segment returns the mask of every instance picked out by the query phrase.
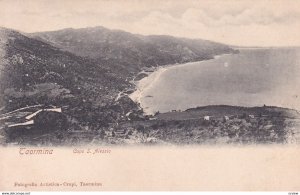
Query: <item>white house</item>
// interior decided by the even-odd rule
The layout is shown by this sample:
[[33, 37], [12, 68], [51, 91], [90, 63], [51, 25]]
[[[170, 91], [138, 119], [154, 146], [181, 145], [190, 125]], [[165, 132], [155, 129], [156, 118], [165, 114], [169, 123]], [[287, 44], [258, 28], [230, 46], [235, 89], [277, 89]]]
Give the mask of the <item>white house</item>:
[[209, 121], [210, 120], [210, 116], [204, 116], [204, 120]]

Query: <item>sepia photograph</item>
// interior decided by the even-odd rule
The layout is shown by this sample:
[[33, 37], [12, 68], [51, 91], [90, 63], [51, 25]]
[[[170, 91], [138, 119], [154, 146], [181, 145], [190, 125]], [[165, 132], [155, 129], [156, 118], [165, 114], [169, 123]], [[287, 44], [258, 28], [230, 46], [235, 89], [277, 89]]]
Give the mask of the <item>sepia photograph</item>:
[[[300, 162], [299, 154], [300, 134], [300, 0], [225, 0], [168, 0], [164, 1], [156, 0], [50, 0], [0, 0], [0, 145], [3, 157], [11, 161], [0, 160], [0, 170], [23, 170], [17, 174], [29, 173], [22, 181], [15, 178], [0, 181], [0, 186], [13, 190], [36, 189], [82, 189], [103, 190], [106, 182], [107, 190], [144, 190], [148, 189], [161, 190], [183, 189], [192, 190], [204, 189], [209, 190], [235, 189], [244, 190], [259, 189], [300, 190], [299, 176], [300, 170], [296, 165]], [[188, 179], [180, 185], [183, 161], [190, 163], [188, 172], [192, 173], [192, 168], [204, 163], [211, 170], [223, 166], [214, 164], [227, 159], [242, 159], [237, 166], [241, 166], [246, 152], [237, 149], [250, 151], [245, 165], [254, 166], [248, 159], [262, 149], [261, 162], [268, 163], [266, 178], [278, 178], [275, 189], [271, 187], [272, 181], [242, 182], [239, 187], [232, 184], [215, 185]], [[100, 158], [107, 158], [101, 170], [103, 175], [122, 175], [123, 180], [118, 184], [108, 186], [111, 178], [102, 181], [80, 180], [79, 176], [73, 177], [71, 167], [83, 168], [83, 164], [91, 166], [102, 162]], [[152, 158], [177, 163], [170, 165], [168, 174], [163, 173], [164, 162], [158, 165], [156, 174], [150, 175], [150, 168], [140, 184], [124, 180], [131, 173], [125, 169], [119, 170], [122, 160], [126, 167], [137, 166], [139, 174]], [[26, 179], [34, 164], [43, 164], [42, 158], [49, 168], [58, 163], [71, 162], [64, 175], [59, 175], [58, 169], [46, 177], [54, 180], [42, 181], [43, 176], [36, 170], [32, 177], [37, 177], [38, 181]], [[267, 169], [247, 168], [232, 171], [236, 181], [243, 177], [241, 171], [252, 172]], [[211, 150], [223, 155], [212, 155], [219, 160], [211, 162], [196, 154], [210, 155]], [[195, 179], [204, 175], [210, 181], [215, 181], [217, 174], [195, 172]], [[170, 183], [158, 183], [170, 176], [171, 171], [176, 175]], [[174, 162], [174, 155], [180, 153], [188, 155]], [[89, 153], [102, 155], [96, 159], [87, 158]], [[281, 158], [285, 169], [277, 169]], [[89, 174], [93, 179], [97, 177], [90, 168]], [[25, 172], [20, 164], [20, 157], [26, 168]], [[281, 171], [288, 174], [280, 179]], [[58, 178], [75, 179], [69, 182]], [[269, 161], [262, 160], [268, 154]], [[272, 170], [272, 158], [276, 166]], [[217, 179], [220, 183], [229, 181]], [[231, 171], [237, 167], [233, 163]], [[223, 176], [224, 170], [217, 172]], [[9, 171], [4, 172], [8, 178]], [[90, 163], [80, 162], [86, 160]]]

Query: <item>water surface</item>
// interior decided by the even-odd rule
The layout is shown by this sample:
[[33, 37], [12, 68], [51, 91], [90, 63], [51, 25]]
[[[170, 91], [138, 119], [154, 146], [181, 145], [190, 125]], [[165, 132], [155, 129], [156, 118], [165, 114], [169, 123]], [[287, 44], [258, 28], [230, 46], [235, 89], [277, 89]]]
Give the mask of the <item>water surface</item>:
[[269, 105], [286, 107], [300, 110], [300, 104], [299, 100], [300, 92], [300, 48], [276, 48], [274, 49], [242, 49], [239, 54], [225, 55], [212, 60], [171, 66], [160, 70], [149, 77], [145, 78], [140, 81], [139, 101], [146, 112], [151, 113], [158, 111], [163, 112], [174, 110], [183, 110], [194, 107], [209, 105], [216, 105], [257, 106]]

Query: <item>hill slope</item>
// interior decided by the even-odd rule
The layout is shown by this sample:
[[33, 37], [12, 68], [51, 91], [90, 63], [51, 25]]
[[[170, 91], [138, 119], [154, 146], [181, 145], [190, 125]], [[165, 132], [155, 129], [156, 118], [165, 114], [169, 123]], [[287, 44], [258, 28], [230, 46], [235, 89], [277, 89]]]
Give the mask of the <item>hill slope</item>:
[[100, 64], [90, 59], [77, 56], [68, 52], [63, 51], [48, 44], [35, 39], [30, 38], [18, 32], [9, 29], [1, 28], [0, 33], [1, 74], [0, 75], [1, 83], [0, 88], [1, 112], [14, 110], [25, 106], [39, 104], [52, 105], [64, 107], [69, 115], [88, 124], [93, 123], [99, 125], [104, 121], [106, 123], [115, 121], [125, 112], [122, 107], [127, 106], [127, 110], [135, 108], [134, 104], [128, 100], [121, 106], [119, 102], [115, 102], [114, 99], [120, 91], [131, 85], [113, 73], [108, 69]]

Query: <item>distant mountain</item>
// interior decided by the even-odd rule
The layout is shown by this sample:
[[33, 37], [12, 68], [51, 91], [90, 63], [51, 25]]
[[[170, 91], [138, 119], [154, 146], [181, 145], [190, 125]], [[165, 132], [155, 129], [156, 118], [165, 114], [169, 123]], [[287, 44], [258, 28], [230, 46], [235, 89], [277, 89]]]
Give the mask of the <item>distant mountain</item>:
[[109, 66], [114, 70], [124, 75], [136, 74], [138, 72], [145, 66], [153, 66], [171, 64], [196, 61], [213, 58], [214, 55], [235, 52], [229, 46], [205, 40], [195, 39], [176, 38], [171, 36], [159, 35], [146, 36], [133, 34], [119, 30], [112, 30], [102, 27], [95, 27], [91, 28], [73, 29], [72, 28], [48, 32], [42, 32], [30, 34], [31, 37], [41, 40], [61, 49], [83, 57], [88, 57], [96, 60], [104, 65]]

